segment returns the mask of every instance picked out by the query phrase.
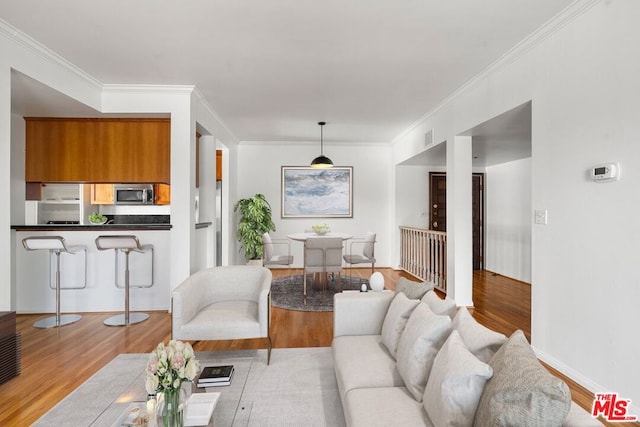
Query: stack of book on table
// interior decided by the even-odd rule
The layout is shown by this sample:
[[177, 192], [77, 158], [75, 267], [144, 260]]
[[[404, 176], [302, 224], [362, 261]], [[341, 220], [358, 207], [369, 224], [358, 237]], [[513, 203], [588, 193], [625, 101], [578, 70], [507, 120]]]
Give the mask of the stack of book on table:
[[197, 380], [197, 387], [207, 387], [230, 386], [232, 378], [234, 374], [234, 365], [223, 365], [221, 366], [205, 366]]

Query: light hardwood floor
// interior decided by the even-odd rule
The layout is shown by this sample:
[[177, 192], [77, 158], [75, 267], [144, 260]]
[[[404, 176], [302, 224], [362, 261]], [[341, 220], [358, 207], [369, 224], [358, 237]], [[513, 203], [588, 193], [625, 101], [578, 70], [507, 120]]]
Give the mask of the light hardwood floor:
[[[165, 312], [151, 312], [150, 320], [127, 327], [106, 327], [101, 322], [113, 313], [85, 313], [81, 321], [61, 328], [47, 329], [32, 328], [33, 323], [46, 315], [18, 315], [18, 329], [22, 335], [22, 375], [0, 386], [0, 426], [25, 426], [31, 424], [63, 398], [120, 353], [148, 353], [161, 341], [167, 341], [170, 337], [170, 315]], [[476, 272], [474, 276], [474, 317], [480, 322], [493, 329], [508, 335], [517, 329], [522, 329], [530, 338], [530, 326], [531, 294], [529, 285], [487, 272]], [[300, 312], [273, 308], [271, 334], [274, 348], [311, 347], [331, 346], [333, 330], [332, 312]], [[264, 348], [264, 340], [233, 340], [216, 342], [199, 342], [194, 345], [195, 351], [235, 349]], [[575, 400], [584, 407], [591, 407], [592, 394], [568, 380]], [[395, 283], [403, 273], [389, 269], [379, 269], [384, 275], [387, 288], [395, 290]], [[365, 278], [371, 272], [367, 269], [354, 269], [354, 274]], [[286, 275], [286, 271], [274, 271], [274, 276]]]

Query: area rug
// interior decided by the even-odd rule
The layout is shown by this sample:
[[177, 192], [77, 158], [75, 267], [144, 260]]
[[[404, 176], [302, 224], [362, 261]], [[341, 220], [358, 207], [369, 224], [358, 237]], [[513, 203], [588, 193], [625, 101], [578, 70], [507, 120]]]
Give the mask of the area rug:
[[334, 294], [343, 290], [360, 290], [363, 283], [368, 285], [368, 280], [362, 278], [350, 276], [341, 276], [341, 287], [337, 281], [337, 275], [333, 276], [329, 275], [326, 290], [320, 289], [314, 289], [313, 282], [313, 274], [307, 275], [307, 296], [305, 300], [303, 290], [303, 275], [286, 276], [274, 279], [272, 282], [271, 290], [272, 306], [289, 310], [306, 311], [333, 311], [333, 298]]
[[[215, 427], [243, 426], [321, 426], [344, 427], [345, 421], [336, 383], [330, 347], [317, 348], [273, 349], [270, 365], [266, 366], [266, 350], [255, 350], [220, 352], [196, 352], [197, 359], [219, 364], [248, 363], [250, 367], [244, 384], [234, 377], [233, 383], [238, 384], [240, 393], [238, 408], [234, 417], [222, 423], [216, 420]], [[36, 426], [76, 427], [87, 426], [111, 426], [131, 400], [144, 399], [144, 380], [142, 374], [148, 358], [148, 354], [121, 354], [85, 382], [36, 422]], [[220, 387], [221, 398], [230, 392]]]

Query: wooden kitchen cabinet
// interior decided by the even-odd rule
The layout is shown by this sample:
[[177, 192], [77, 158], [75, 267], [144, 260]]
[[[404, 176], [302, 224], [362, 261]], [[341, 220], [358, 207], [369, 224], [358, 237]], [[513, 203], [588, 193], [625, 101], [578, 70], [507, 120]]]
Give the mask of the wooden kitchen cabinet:
[[170, 119], [109, 119], [25, 118], [26, 126], [26, 173], [25, 180], [29, 182], [87, 182], [116, 183], [121, 182], [142, 183], [155, 182], [170, 184]]
[[171, 199], [170, 194], [170, 185], [164, 184], [154, 184], [155, 202], [156, 205], [165, 205], [170, 204]]
[[91, 189], [90, 193], [91, 201], [90, 203], [93, 205], [105, 205], [114, 204], [114, 184], [91, 184]]

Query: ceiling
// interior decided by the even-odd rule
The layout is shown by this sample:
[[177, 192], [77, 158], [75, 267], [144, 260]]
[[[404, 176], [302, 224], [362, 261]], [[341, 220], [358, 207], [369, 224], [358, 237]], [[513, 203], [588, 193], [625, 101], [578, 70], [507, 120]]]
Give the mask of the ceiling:
[[[293, 0], [95, 0], [31, 0], [0, 2], [0, 18], [36, 40], [105, 84], [161, 84], [195, 85], [228, 128], [240, 141], [318, 141], [318, 120], [326, 121], [325, 142], [390, 142], [449, 95], [570, 4], [574, 0], [327, 0], [320, 2]], [[12, 108], [26, 115], [96, 115], [91, 109], [14, 72]]]
[[[495, 117], [463, 133], [462, 136], [472, 136], [472, 167], [487, 167], [531, 157], [531, 102], [527, 102]], [[403, 162], [403, 166], [431, 166], [442, 167], [446, 166], [446, 146], [445, 141], [435, 141], [434, 146]]]

